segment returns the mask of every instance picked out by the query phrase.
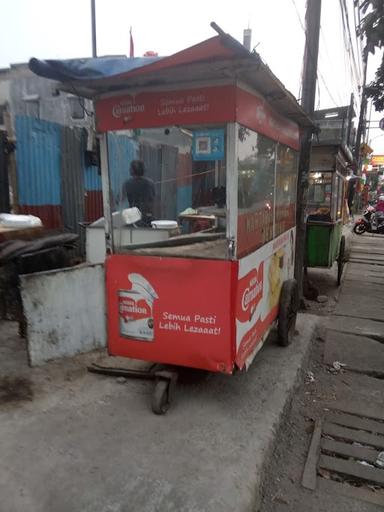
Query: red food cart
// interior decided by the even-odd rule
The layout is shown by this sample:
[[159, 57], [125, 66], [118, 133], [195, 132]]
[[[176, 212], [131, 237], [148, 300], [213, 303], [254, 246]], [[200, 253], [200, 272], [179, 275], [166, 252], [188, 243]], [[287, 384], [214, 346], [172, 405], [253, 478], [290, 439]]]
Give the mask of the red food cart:
[[[295, 250], [295, 213], [300, 126], [311, 125], [310, 120], [294, 99], [257, 55], [249, 52], [229, 35], [221, 34], [169, 57], [156, 59], [139, 67], [113, 76], [76, 81], [76, 92], [94, 98], [96, 127], [100, 137], [100, 144], [107, 255], [105, 264], [107, 300], [108, 349], [110, 354], [178, 367], [189, 367], [228, 374], [247, 368], [263, 344], [272, 327], [277, 323], [279, 342], [284, 346], [290, 342], [295, 328], [297, 297], [296, 283], [293, 277]], [[179, 221], [179, 217], [206, 221], [175, 229], [172, 223], [159, 236], [159, 226], [138, 228], [116, 221], [127, 206], [121, 192], [132, 159], [141, 159], [156, 188], [154, 215], [160, 221]], [[158, 372], [152, 404], [154, 413], [165, 413], [169, 404], [172, 373]], [[129, 243], [123, 242], [122, 230], [131, 230]]]

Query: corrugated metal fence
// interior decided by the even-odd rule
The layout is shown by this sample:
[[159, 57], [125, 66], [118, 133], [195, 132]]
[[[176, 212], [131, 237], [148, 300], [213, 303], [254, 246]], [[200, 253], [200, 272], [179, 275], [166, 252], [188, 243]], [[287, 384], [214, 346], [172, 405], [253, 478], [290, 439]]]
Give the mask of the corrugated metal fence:
[[[84, 234], [81, 223], [94, 221], [102, 216], [101, 174], [98, 167], [86, 165], [85, 157], [86, 147], [86, 133], [84, 129], [65, 127], [54, 123], [23, 116], [17, 116], [15, 124], [17, 141], [16, 154], [19, 206], [20, 213], [27, 213], [39, 216], [47, 229], [57, 229], [79, 233], [81, 242], [80, 252], [84, 253]], [[156, 185], [155, 217], [160, 218], [176, 218], [177, 212], [191, 205], [191, 186], [190, 182], [191, 160], [190, 155], [179, 155], [176, 147], [157, 144], [139, 143], [123, 134], [109, 133], [108, 138], [108, 146], [113, 204], [114, 209], [126, 205], [126, 199], [121, 197], [122, 185], [129, 176], [129, 168], [131, 160], [139, 158], [143, 159], [147, 170], [147, 176], [153, 179]], [[183, 181], [176, 180], [176, 171], [177, 167], [186, 177]], [[166, 200], [170, 197], [177, 197], [177, 207], [174, 201]]]
[[[84, 230], [80, 225], [85, 222], [92, 222], [102, 216], [102, 198], [100, 169], [95, 166], [87, 166], [85, 161], [86, 133], [84, 129], [67, 127], [57, 124], [24, 116], [17, 116], [15, 122], [17, 142], [16, 154], [19, 202], [19, 212], [39, 216], [47, 229], [71, 231], [80, 235], [80, 253], [84, 252]], [[130, 160], [137, 157], [137, 144], [127, 137], [110, 134], [108, 142], [110, 155], [113, 190], [117, 199], [121, 185], [121, 180], [127, 178]], [[124, 165], [124, 177], [122, 171]]]
[[0, 131], [0, 213], [6, 212], [10, 211], [9, 182], [8, 177], [8, 168], [6, 144], [6, 137], [5, 133]]
[[20, 213], [28, 213], [40, 217], [45, 227], [50, 228], [62, 228], [60, 177], [61, 171], [60, 152], [62, 127], [57, 124], [17, 115], [15, 124], [17, 143], [16, 155], [19, 208]]

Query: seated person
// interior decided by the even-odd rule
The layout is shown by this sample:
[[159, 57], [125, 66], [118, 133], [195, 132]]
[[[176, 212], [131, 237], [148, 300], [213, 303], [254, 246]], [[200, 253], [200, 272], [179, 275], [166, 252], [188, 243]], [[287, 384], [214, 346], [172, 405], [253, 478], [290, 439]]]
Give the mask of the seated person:
[[151, 220], [153, 220], [153, 215], [155, 192], [154, 182], [150, 179], [144, 176], [145, 170], [144, 163], [140, 160], [132, 160], [130, 167], [130, 178], [124, 182], [122, 191], [123, 197], [127, 199], [130, 207], [137, 207], [140, 211], [142, 215], [142, 223], [145, 225], [150, 225]]

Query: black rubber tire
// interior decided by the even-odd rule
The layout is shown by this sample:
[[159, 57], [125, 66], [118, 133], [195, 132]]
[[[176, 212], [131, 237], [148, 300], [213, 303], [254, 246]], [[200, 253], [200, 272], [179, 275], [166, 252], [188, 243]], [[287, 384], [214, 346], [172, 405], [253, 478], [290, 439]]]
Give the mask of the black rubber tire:
[[337, 260], [338, 269], [337, 270], [337, 285], [340, 286], [344, 267], [345, 259], [345, 238], [346, 237], [342, 236], [340, 242], [339, 252]]
[[164, 379], [160, 379], [156, 382], [154, 391], [152, 397], [152, 412], [158, 415], [163, 415], [168, 411], [170, 403], [169, 402], [169, 386], [170, 384], [168, 380]]
[[295, 279], [290, 279], [283, 283], [280, 296], [278, 320], [278, 343], [282, 346], [287, 346], [292, 342], [295, 332], [298, 304], [298, 287]]
[[362, 223], [357, 223], [359, 224], [355, 224], [355, 226], [353, 228], [353, 232], [358, 235], [361, 235], [366, 232], [366, 225]]

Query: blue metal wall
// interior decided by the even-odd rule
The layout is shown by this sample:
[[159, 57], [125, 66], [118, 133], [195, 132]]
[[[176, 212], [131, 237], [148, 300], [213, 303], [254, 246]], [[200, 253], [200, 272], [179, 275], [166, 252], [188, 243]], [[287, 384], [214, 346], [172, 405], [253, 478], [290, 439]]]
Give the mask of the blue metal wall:
[[61, 145], [62, 127], [57, 124], [22, 116], [16, 116], [16, 126], [17, 148], [16, 154], [19, 200], [19, 204], [30, 205], [61, 205], [61, 198], [60, 180], [61, 170]]
[[129, 170], [131, 161], [137, 159], [139, 154], [139, 146], [137, 142], [130, 138], [124, 135], [119, 135], [115, 133], [108, 133], [108, 156], [110, 172], [111, 190], [114, 203], [112, 206], [115, 209], [128, 206], [127, 199], [122, 197], [122, 188], [123, 184], [130, 176]]

